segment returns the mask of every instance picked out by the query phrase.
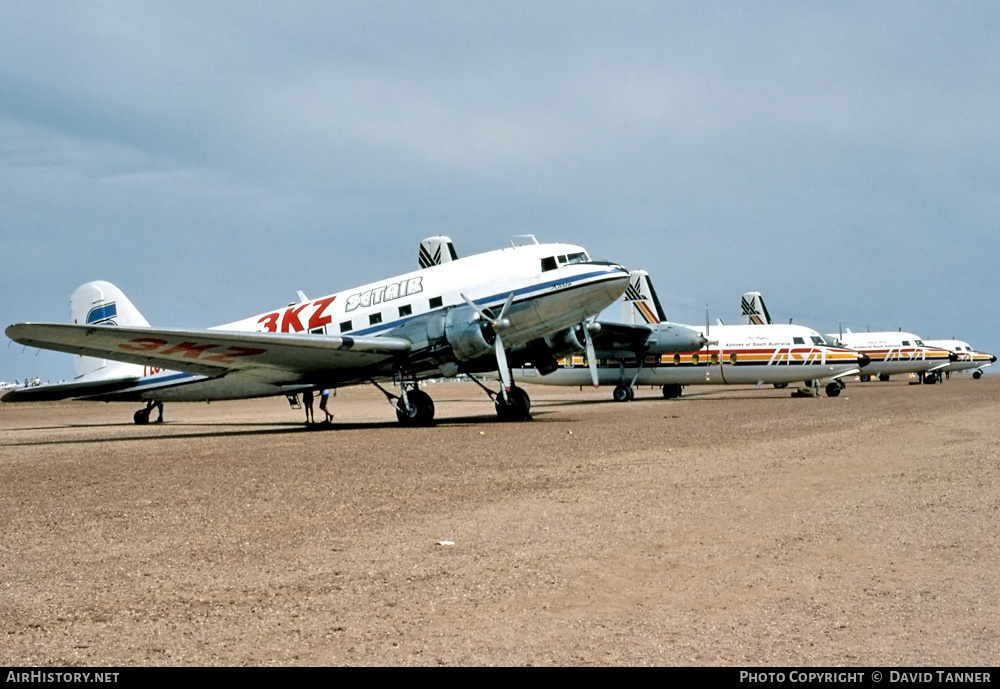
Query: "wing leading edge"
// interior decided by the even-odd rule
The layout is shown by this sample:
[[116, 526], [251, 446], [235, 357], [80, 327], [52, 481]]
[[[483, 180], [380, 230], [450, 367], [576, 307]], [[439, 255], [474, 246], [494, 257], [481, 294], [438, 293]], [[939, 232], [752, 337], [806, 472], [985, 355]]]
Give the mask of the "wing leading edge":
[[412, 345], [408, 339], [395, 337], [355, 337], [200, 330], [186, 330], [26, 323], [9, 326], [5, 332], [10, 339], [21, 344], [74, 354], [104, 358], [163, 369], [178, 371], [212, 378], [235, 373], [253, 374], [254, 379], [276, 383], [291, 382], [326, 373], [371, 367], [411, 351]]

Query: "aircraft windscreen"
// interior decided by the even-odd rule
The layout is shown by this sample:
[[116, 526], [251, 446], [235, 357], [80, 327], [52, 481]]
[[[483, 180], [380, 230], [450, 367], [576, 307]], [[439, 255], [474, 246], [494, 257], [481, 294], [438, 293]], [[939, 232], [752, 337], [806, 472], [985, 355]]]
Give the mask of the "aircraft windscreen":
[[560, 258], [560, 263], [565, 264], [585, 263], [590, 261], [589, 256], [584, 252], [580, 252], [558, 257]]
[[819, 335], [810, 336], [812, 340], [813, 344], [820, 345], [826, 345], [830, 344], [821, 336]]

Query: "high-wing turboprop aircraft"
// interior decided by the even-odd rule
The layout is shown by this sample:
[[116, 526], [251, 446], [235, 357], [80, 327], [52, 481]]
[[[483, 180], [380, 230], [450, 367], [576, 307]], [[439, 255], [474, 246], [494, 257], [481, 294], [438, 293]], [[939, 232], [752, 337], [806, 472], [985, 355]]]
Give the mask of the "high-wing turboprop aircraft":
[[[612, 397], [619, 402], [633, 398], [633, 385], [661, 385], [665, 398], [679, 397], [685, 385], [786, 383], [829, 380], [826, 390], [829, 396], [838, 396], [843, 386], [841, 378], [859, 373], [868, 358], [851, 350], [831, 345], [816, 331], [797, 325], [720, 326], [688, 327], [699, 332], [706, 341], [696, 350], [670, 355], [649, 355], [643, 351], [622, 352], [612, 358], [600, 359], [597, 368], [601, 383], [617, 384]], [[663, 316], [646, 272], [633, 270], [631, 283], [623, 299], [623, 317], [633, 314], [651, 324]], [[532, 383], [579, 386], [587, 383], [587, 365], [580, 356], [573, 356], [556, 371], [545, 377], [528, 365], [515, 372], [515, 378]]]
[[949, 362], [948, 366], [938, 370], [937, 374], [949, 374], [962, 371], [973, 370], [972, 377], [978, 380], [982, 376], [984, 368], [996, 362], [997, 356], [976, 351], [966, 342], [953, 339], [948, 340], [927, 340], [926, 344], [931, 347], [936, 347], [950, 351], [956, 355], [957, 360]]
[[[513, 365], [573, 352], [579, 325], [613, 302], [628, 287], [628, 273], [618, 265], [592, 260], [582, 247], [564, 244], [542, 244], [534, 242], [456, 260], [205, 330], [152, 329], [122, 292], [108, 282], [87, 283], [71, 297], [72, 324], [16, 324], [6, 328], [7, 337], [21, 344], [80, 355], [76, 382], [15, 391], [4, 396], [4, 402], [70, 398], [98, 400], [145, 400], [151, 405], [135, 413], [135, 423], [147, 423], [153, 401], [196, 401], [258, 397], [370, 382], [378, 386], [395, 407], [401, 423], [420, 424], [432, 422], [435, 408], [429, 396], [416, 387], [419, 379], [498, 370], [504, 387], [498, 395], [488, 390], [502, 419], [527, 419], [531, 405], [527, 393], [511, 384], [508, 352]], [[397, 397], [378, 383], [396, 381], [402, 390]]]
[[[873, 375], [886, 382], [892, 374], [909, 373], [918, 373], [922, 382], [933, 383], [941, 379], [937, 373], [955, 360], [955, 356], [945, 349], [924, 342], [914, 334], [899, 332], [853, 333], [848, 330], [838, 335], [830, 334], [826, 336], [841, 346], [856, 350], [868, 356], [871, 360], [861, 375], [861, 381], [869, 381]], [[771, 323], [770, 317], [760, 292], [747, 292], [741, 298], [742, 323]]]

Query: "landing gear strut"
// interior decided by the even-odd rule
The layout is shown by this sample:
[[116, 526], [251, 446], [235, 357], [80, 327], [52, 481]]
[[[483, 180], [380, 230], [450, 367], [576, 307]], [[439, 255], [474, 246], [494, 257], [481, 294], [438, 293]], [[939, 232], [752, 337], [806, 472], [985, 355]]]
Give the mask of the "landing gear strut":
[[161, 401], [149, 400], [146, 407], [135, 412], [133, 419], [134, 423], [138, 425], [144, 425], [149, 423], [151, 413], [153, 408], [158, 408], [158, 417], [153, 423], [161, 423], [164, 421], [163, 416], [163, 404]]
[[395, 395], [384, 388], [372, 378], [370, 382], [385, 395], [387, 399], [394, 407], [397, 419], [402, 425], [411, 426], [426, 426], [433, 425], [435, 409], [431, 397], [426, 393], [418, 389], [415, 377], [409, 382], [404, 380], [403, 373], [398, 373], [401, 395]]

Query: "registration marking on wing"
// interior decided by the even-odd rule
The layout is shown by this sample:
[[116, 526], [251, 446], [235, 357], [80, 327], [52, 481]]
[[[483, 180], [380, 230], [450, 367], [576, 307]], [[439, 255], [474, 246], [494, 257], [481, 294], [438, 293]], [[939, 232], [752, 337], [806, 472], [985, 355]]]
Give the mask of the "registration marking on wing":
[[268, 352], [263, 348], [238, 346], [229, 346], [227, 351], [206, 354], [208, 350], [220, 348], [222, 345], [210, 343], [203, 344], [187, 341], [172, 345], [166, 340], [158, 338], [137, 338], [118, 344], [118, 348], [127, 351], [153, 353], [155, 352], [162, 356], [182, 356], [186, 358], [225, 364], [233, 363], [235, 358], [254, 356]]

